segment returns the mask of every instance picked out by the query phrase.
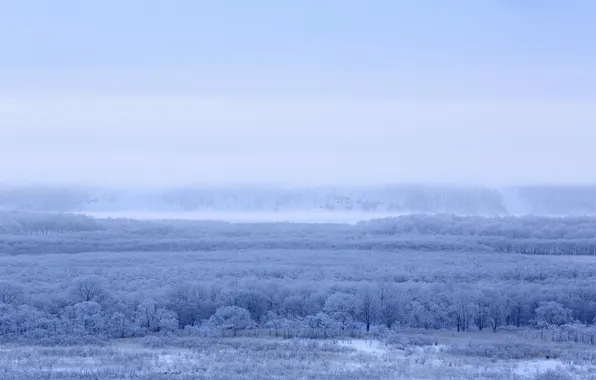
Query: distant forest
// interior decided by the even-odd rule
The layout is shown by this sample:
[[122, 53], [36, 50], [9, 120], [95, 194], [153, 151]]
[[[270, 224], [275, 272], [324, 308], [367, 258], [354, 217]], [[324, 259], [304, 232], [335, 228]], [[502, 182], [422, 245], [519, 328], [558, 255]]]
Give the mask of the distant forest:
[[213, 187], [212, 186], [163, 189], [121, 189], [74, 187], [0, 187], [0, 210], [75, 212], [139, 210], [162, 211], [285, 211], [307, 210], [384, 212], [399, 213], [453, 213], [462, 215], [518, 215], [529, 214], [551, 216], [560, 215], [596, 215], [596, 186], [531, 186], [498, 188], [461, 186], [417, 185], [399, 185], [356, 187], [345, 186], [289, 188], [270, 186], [238, 186]]
[[596, 217], [493, 217], [440, 215], [412, 215], [361, 222], [357, 224], [246, 223], [177, 220], [143, 221], [128, 219], [100, 219], [69, 213], [1, 212], [0, 221], [0, 340], [32, 341], [50, 344], [178, 332], [203, 335], [238, 334], [255, 328], [286, 336], [326, 337], [391, 329], [401, 326], [422, 329], [449, 329], [454, 331], [532, 327], [547, 330], [550, 338], [596, 344], [596, 263], [590, 255], [596, 254]]
[[283, 249], [389, 251], [399, 250], [485, 252], [554, 255], [596, 255], [596, 217], [577, 217], [501, 216], [497, 217], [459, 216], [448, 214], [428, 215], [418, 214], [360, 222], [355, 224], [249, 223], [232, 223], [213, 221], [185, 221], [181, 220], [143, 221], [128, 219], [97, 219], [83, 215], [59, 213], [0, 212], [0, 254], [36, 254], [53, 253], [157, 251], [161, 252], [260, 249]]

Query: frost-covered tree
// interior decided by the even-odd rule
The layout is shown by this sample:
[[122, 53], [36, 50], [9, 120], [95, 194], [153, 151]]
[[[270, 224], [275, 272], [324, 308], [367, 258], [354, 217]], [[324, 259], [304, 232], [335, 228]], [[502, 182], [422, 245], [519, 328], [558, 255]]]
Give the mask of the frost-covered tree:
[[96, 335], [105, 330], [105, 322], [101, 305], [93, 301], [84, 301], [68, 307], [66, 310], [66, 316], [69, 320], [75, 332], [79, 334], [87, 334]]
[[157, 302], [151, 297], [140, 302], [137, 306], [135, 317], [136, 325], [148, 331], [155, 332], [162, 331], [167, 332], [177, 330], [179, 323], [175, 312], [158, 306]]
[[129, 337], [134, 335], [137, 329], [134, 323], [130, 320], [124, 314], [120, 312], [115, 312], [109, 319], [107, 325], [107, 332], [111, 337], [118, 338], [122, 338]]
[[426, 329], [430, 329], [434, 322], [435, 318], [433, 315], [431, 310], [429, 309], [430, 305], [421, 303], [415, 300], [411, 302], [408, 306], [407, 310], [408, 312], [410, 325], [413, 327], [422, 327]]
[[19, 285], [6, 281], [0, 281], [0, 304], [4, 303], [5, 304], [17, 304], [21, 303], [24, 299], [24, 295], [25, 293], [23, 287]]
[[560, 326], [572, 322], [572, 311], [559, 303], [554, 301], [547, 301], [545, 302], [541, 302], [539, 306], [535, 311], [536, 316], [535, 321], [537, 323], [545, 323], [549, 325], [553, 325]]
[[467, 291], [463, 290], [459, 290], [451, 295], [451, 312], [454, 318], [457, 331], [465, 331], [469, 330], [470, 323], [473, 318], [474, 314], [474, 306], [472, 302], [472, 294]]
[[17, 324], [16, 317], [17, 319], [16, 311], [14, 306], [7, 303], [0, 303], [0, 336], [6, 336], [10, 334], [17, 334]]
[[325, 303], [324, 308], [325, 313], [338, 322], [339, 322], [344, 329], [349, 326], [355, 321], [359, 306], [357, 297], [351, 294], [343, 293], [335, 293], [328, 297]]
[[371, 325], [377, 321], [379, 315], [380, 303], [377, 293], [371, 284], [363, 284], [359, 289], [357, 295], [356, 314], [356, 318], [365, 325], [367, 333], [368, 331], [369, 333]]
[[488, 291], [487, 296], [489, 300], [487, 310], [488, 323], [491, 327], [492, 331], [496, 333], [500, 327], [506, 323], [506, 319], [509, 312], [509, 304], [507, 296], [498, 291]]
[[157, 310], [158, 310], [157, 303], [154, 299], [149, 298], [140, 302], [137, 306], [135, 318], [136, 322], [138, 326], [147, 330], [148, 331], [157, 331], [159, 327], [159, 322]]
[[102, 280], [94, 276], [87, 277], [82, 277], [74, 280], [69, 290], [71, 298], [74, 303], [85, 302], [95, 302], [102, 304], [107, 298], [108, 293], [104, 287]]
[[256, 290], [240, 290], [236, 295], [235, 305], [243, 308], [249, 311], [253, 320], [259, 322], [264, 318], [267, 312], [268, 306], [270, 301], [264, 294], [259, 292]]
[[13, 310], [13, 319], [14, 324], [12, 328], [15, 334], [31, 339], [37, 339], [46, 337], [55, 332], [45, 327], [53, 327], [46, 323], [50, 320], [55, 320], [55, 317], [49, 315], [29, 305], [18, 305]]
[[214, 315], [209, 320], [209, 324], [217, 329], [224, 331], [228, 330], [233, 332], [233, 335], [236, 336], [238, 331], [239, 331], [251, 328], [255, 326], [255, 322], [251, 318], [249, 311], [243, 308], [236, 306], [225, 306], [217, 309]]
[[184, 283], [175, 286], [168, 292], [167, 308], [175, 313], [179, 324], [179, 328], [196, 324], [199, 320], [201, 307], [200, 306], [201, 301], [194, 290], [194, 286], [188, 283]]
[[284, 316], [279, 315], [273, 311], [269, 311], [262, 323], [263, 327], [264, 327], [270, 330], [270, 336], [272, 332], [277, 338], [282, 331], [284, 338], [289, 338], [295, 331], [299, 329], [301, 324], [302, 320], [298, 319], [291, 319]]
[[338, 322], [325, 313], [322, 312], [312, 316], [308, 316], [302, 321], [304, 326], [308, 331], [307, 336], [313, 338], [318, 338], [320, 337], [326, 339], [335, 336], [336, 332], [340, 330], [342, 327]]
[[172, 332], [178, 329], [179, 325], [179, 322], [176, 315], [173, 311], [168, 310], [164, 308], [159, 308], [157, 311], [157, 331], [166, 332]]
[[492, 302], [484, 292], [480, 291], [473, 295], [472, 306], [474, 314], [474, 322], [479, 331], [482, 331], [489, 323], [489, 312], [490, 306]]
[[262, 322], [262, 326], [273, 331], [276, 337], [280, 336], [279, 335], [279, 331], [284, 328], [284, 318], [280, 316], [274, 311], [269, 311]]
[[402, 298], [395, 287], [385, 283], [382, 283], [377, 286], [377, 292], [379, 303], [378, 317], [380, 322], [384, 324], [387, 328], [391, 329], [397, 321], [398, 323], [402, 310]]
[[303, 296], [299, 295], [291, 295], [283, 300], [281, 307], [284, 314], [288, 316], [293, 318], [306, 316], [308, 314], [307, 309], [307, 304], [306, 300]]

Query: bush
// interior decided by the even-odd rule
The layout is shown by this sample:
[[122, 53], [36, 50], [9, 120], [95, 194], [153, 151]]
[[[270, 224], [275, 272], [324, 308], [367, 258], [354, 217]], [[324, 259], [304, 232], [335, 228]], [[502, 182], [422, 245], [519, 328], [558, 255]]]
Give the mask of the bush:
[[544, 372], [542, 372], [534, 376], [533, 380], [573, 380], [573, 377], [568, 373], [564, 371], [560, 370], [548, 370]]

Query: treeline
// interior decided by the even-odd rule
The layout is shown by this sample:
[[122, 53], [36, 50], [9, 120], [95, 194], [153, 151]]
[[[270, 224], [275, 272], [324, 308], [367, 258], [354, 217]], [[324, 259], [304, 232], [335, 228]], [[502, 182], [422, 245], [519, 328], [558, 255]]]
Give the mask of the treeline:
[[53, 213], [0, 212], [0, 254], [23, 254], [140, 251], [208, 251], [254, 249], [361, 250], [475, 251], [507, 253], [562, 255], [596, 255], [596, 217], [482, 217], [476, 216], [466, 217], [447, 214], [431, 215], [413, 215], [367, 221], [355, 224], [247, 223], [231, 223], [212, 221], [141, 221], [129, 219], [96, 219], [82, 215]]
[[363, 230], [370, 234], [381, 235], [415, 234], [430, 235], [465, 236], [497, 237], [515, 239], [565, 239], [592, 238], [596, 236], [596, 217], [585, 216], [581, 217], [570, 217], [516, 216], [496, 216], [492, 217], [472, 216], [459, 216], [451, 214], [425, 215], [420, 214], [378, 219], [359, 223]]
[[500, 188], [461, 186], [416, 185], [400, 185], [353, 187], [348, 186], [288, 188], [262, 185], [246, 186], [201, 186], [165, 189], [123, 189], [88, 187], [14, 187], [0, 186], [0, 209], [9, 210], [59, 212], [124, 211], [144, 210], [151, 211], [259, 211], [263, 212], [301, 210], [352, 211], [411, 213], [453, 213], [469, 215], [512, 215], [529, 214], [552, 215], [596, 215], [596, 186], [528, 186]]
[[9, 210], [66, 212], [87, 211], [157, 210], [182, 211], [277, 211], [300, 210], [384, 211], [405, 212], [451, 212], [471, 214], [503, 214], [507, 212], [499, 192], [493, 189], [478, 187], [463, 187], [408, 185], [361, 187], [326, 187], [288, 188], [262, 185], [256, 186], [212, 186], [166, 189], [114, 189], [79, 187], [72, 188], [50, 187], [46, 188], [32, 187], [0, 187], [0, 208]]
[[313, 287], [289, 286], [272, 287], [266, 282], [204, 283], [182, 283], [166, 289], [127, 293], [117, 292], [98, 277], [81, 277], [73, 280], [65, 291], [42, 297], [28, 291], [27, 286], [7, 281], [0, 282], [0, 338], [5, 341], [32, 340], [39, 342], [66, 342], [83, 338], [100, 339], [142, 336], [151, 333], [185, 331], [204, 335], [228, 333], [234, 335], [244, 330], [257, 328], [281, 336], [330, 337], [340, 335], [355, 335], [375, 331], [407, 327], [429, 330], [440, 329], [463, 331], [488, 329], [495, 332], [508, 327], [528, 327], [548, 331], [555, 340], [573, 340], [595, 344], [596, 290], [589, 285], [552, 289], [548, 292], [537, 292], [532, 287], [488, 284], [465, 284], [370, 282]]

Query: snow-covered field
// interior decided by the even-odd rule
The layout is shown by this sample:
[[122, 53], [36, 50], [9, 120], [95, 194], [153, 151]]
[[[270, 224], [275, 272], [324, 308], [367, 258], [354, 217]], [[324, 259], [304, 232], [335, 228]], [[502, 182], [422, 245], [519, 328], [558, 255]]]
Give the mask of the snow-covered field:
[[330, 340], [282, 339], [266, 337], [207, 338], [187, 337], [125, 339], [100, 346], [44, 347], [36, 346], [12, 346], [0, 355], [0, 375], [4, 380], [31, 379], [178, 379], [341, 379], [385, 379], [438, 380], [443, 379], [544, 380], [596, 379], [596, 364], [585, 361], [536, 358], [513, 360], [454, 355], [450, 350], [452, 342], [447, 339], [442, 344], [427, 346], [396, 346], [374, 339]]
[[311, 223], [341, 223], [354, 224], [360, 221], [389, 217], [401, 216], [397, 213], [370, 212], [348, 211], [321, 211], [313, 210], [315, 211], [253, 212], [231, 212], [209, 211], [170, 212], [162, 211], [117, 211], [95, 212], [84, 212], [83, 214], [100, 219], [113, 218], [127, 218], [141, 220], [170, 220], [174, 219], [183, 220], [206, 220], [223, 221], [235, 223], [280, 222]]

